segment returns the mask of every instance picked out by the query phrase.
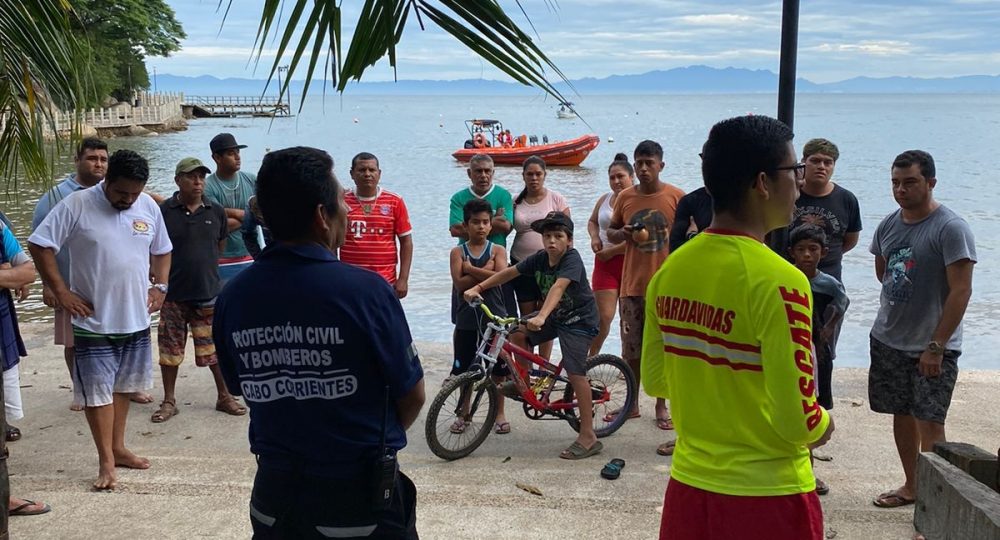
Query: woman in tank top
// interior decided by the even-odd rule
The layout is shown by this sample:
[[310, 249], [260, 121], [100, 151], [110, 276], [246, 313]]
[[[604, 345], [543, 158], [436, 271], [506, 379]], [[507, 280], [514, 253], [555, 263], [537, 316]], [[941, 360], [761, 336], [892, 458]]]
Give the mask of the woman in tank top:
[[[543, 218], [554, 210], [570, 215], [570, 208], [565, 198], [557, 192], [545, 187], [546, 167], [544, 160], [537, 156], [531, 156], [524, 161], [522, 168], [524, 187], [514, 201], [514, 226], [515, 236], [511, 246], [511, 264], [514, 265], [544, 248], [541, 234], [531, 230], [531, 223]], [[532, 276], [519, 276], [511, 282], [517, 297], [518, 306], [521, 316], [537, 311], [541, 308], [544, 298]], [[539, 354], [547, 358], [551, 356], [552, 342], [547, 342], [539, 347]]]
[[616, 313], [624, 259], [625, 243], [614, 244], [608, 241], [607, 230], [611, 220], [613, 204], [619, 193], [634, 184], [634, 170], [625, 154], [618, 153], [608, 169], [608, 179], [611, 192], [603, 195], [599, 198], [588, 222], [588, 229], [591, 239], [591, 247], [595, 255], [594, 267], [591, 282], [597, 304], [600, 317], [599, 333], [593, 341], [589, 352], [590, 356], [598, 354], [609, 333], [611, 324]]

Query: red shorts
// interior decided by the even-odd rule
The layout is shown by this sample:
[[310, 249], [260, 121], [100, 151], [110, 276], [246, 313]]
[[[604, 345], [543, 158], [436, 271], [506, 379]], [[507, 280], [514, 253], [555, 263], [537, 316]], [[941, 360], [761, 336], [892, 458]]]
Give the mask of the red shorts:
[[601, 290], [619, 290], [621, 285], [624, 257], [624, 255], [618, 255], [606, 261], [602, 261], [595, 256], [594, 267], [591, 282], [592, 290], [596, 291]]
[[736, 496], [713, 493], [690, 486], [671, 478], [666, 491], [659, 538], [663, 540], [696, 540], [722, 538], [738, 538], [748, 540], [824, 540], [822, 507], [816, 492], [779, 496]]

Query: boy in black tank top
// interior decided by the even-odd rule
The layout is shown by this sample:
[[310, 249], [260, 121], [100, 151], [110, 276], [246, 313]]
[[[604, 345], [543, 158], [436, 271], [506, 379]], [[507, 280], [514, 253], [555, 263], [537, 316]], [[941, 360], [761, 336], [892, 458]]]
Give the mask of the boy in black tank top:
[[[481, 333], [481, 328], [485, 328], [484, 314], [477, 308], [473, 308], [463, 301], [462, 294], [468, 289], [480, 283], [494, 274], [508, 268], [505, 248], [488, 240], [493, 212], [490, 202], [480, 199], [472, 199], [463, 206], [463, 219], [468, 241], [451, 249], [450, 267], [453, 284], [452, 299], [452, 322], [456, 326], [453, 334], [454, 360], [450, 376], [458, 375], [468, 370], [475, 358]], [[499, 287], [483, 292], [483, 299], [492, 312], [499, 316], [507, 316], [504, 303]], [[504, 399], [500, 397], [494, 432], [500, 434], [510, 433], [510, 425], [505, 418]], [[493, 371], [493, 378], [498, 383], [503, 382], [508, 374], [506, 364], [497, 364]], [[463, 433], [468, 423], [460, 417], [450, 428], [452, 433]]]

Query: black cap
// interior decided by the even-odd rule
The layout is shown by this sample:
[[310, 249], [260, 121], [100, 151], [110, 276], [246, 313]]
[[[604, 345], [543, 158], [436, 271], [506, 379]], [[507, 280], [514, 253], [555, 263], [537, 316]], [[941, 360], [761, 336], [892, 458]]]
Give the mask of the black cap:
[[531, 229], [536, 232], [542, 233], [545, 228], [551, 225], [559, 225], [565, 227], [572, 236], [574, 227], [573, 223], [569, 216], [562, 212], [554, 211], [547, 214], [545, 218], [531, 222]]
[[235, 148], [240, 149], [245, 148], [248, 146], [238, 144], [234, 136], [230, 133], [220, 133], [213, 138], [210, 143], [210, 149], [213, 154], [220, 154], [229, 149]]

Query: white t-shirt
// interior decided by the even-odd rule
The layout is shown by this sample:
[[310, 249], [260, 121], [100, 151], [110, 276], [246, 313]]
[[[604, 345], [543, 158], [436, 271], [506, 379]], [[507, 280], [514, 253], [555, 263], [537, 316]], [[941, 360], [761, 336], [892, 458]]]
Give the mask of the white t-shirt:
[[91, 317], [73, 317], [73, 324], [81, 329], [100, 334], [119, 334], [136, 332], [150, 327], [150, 318], [147, 308], [149, 284], [150, 255], [163, 255], [171, 252], [172, 246], [159, 208], [150, 196], [143, 193], [129, 209], [120, 211], [114, 208], [105, 197], [103, 181], [93, 187], [73, 193], [53, 209], [28, 239], [30, 243], [57, 251], [68, 250], [72, 262], [69, 272], [68, 288], [95, 306]]
[[532, 204], [523, 201], [514, 207], [514, 223], [515, 237], [512, 243], [510, 255], [515, 260], [522, 261], [544, 248], [542, 235], [531, 230], [530, 226], [532, 222], [545, 218], [551, 211], [558, 211], [565, 212], [569, 207], [565, 198], [559, 193], [551, 189], [546, 188], [546, 196], [536, 203]]

